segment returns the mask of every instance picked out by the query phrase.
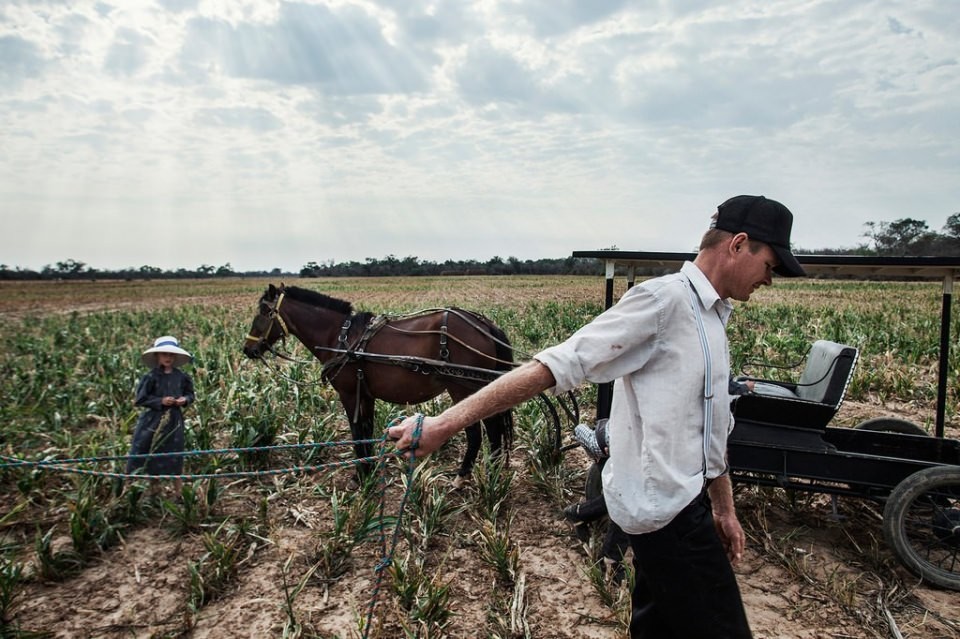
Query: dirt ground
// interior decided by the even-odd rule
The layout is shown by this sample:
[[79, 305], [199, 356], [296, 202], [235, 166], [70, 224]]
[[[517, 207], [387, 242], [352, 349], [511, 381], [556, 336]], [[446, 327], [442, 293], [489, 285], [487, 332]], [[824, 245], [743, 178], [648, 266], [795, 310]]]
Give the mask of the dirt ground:
[[[15, 618], [22, 630], [41, 631], [58, 638], [185, 637], [212, 639], [294, 636], [361, 637], [358, 623], [372, 603], [380, 550], [376, 543], [363, 544], [352, 558], [350, 572], [325, 587], [309, 582], [292, 604], [302, 635], [292, 634], [285, 606], [284, 582], [293, 585], [306, 571], [303, 559], [325, 522], [327, 504], [304, 491], [287, 490], [268, 505], [272, 528], [259, 546], [249, 548], [229, 589], [193, 616], [186, 606], [189, 578], [187, 564], [203, 555], [202, 533], [175, 534], [161, 517], [130, 532], [122, 542], [75, 578], [59, 583], [31, 583], [21, 597]], [[881, 538], [879, 506], [859, 500], [790, 495], [779, 490], [737, 486], [738, 512], [748, 534], [748, 551], [736, 571], [756, 639], [825, 639], [892, 637], [936, 639], [960, 637], [960, 593], [926, 587], [899, 565]], [[590, 579], [587, 553], [560, 512], [526, 481], [519, 480], [509, 500], [514, 516], [509, 535], [520, 548], [526, 630], [497, 635], [486, 629], [490, 599], [499, 595], [495, 573], [482, 560], [472, 534], [473, 519], [461, 518], [431, 562], [450, 589], [450, 607], [455, 613], [442, 636], [451, 638], [532, 637], [543, 639], [624, 637], [625, 606], [605, 606]], [[371, 637], [402, 637], [395, 598], [385, 580], [377, 598]], [[220, 504], [221, 513], [254, 513], [258, 507], [256, 489], [228, 491]], [[568, 452], [566, 463], [588, 465], [585, 455], [578, 448]], [[454, 493], [459, 501], [477, 498], [471, 488]], [[847, 406], [849, 420], [868, 406]], [[388, 496], [387, 512], [396, 507], [396, 500]]]

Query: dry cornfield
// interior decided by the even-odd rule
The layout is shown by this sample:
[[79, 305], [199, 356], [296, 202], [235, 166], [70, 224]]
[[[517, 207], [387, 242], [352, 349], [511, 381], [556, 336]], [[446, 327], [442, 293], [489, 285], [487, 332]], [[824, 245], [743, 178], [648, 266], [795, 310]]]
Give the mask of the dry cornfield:
[[[610, 583], [594, 563], [597, 547], [579, 543], [562, 517], [562, 507], [580, 497], [588, 458], [577, 448], [556, 456], [549, 425], [535, 402], [518, 408], [516, 447], [506, 468], [485, 458], [471, 485], [457, 492], [449, 489], [462, 441], [457, 440], [412, 473], [396, 458], [386, 462], [385, 483], [351, 491], [347, 471], [324, 465], [350, 459], [350, 451], [310, 446], [348, 438], [344, 411], [303, 348], [290, 341], [286, 349], [299, 362], [266, 366], [244, 359], [239, 350], [264, 288], [274, 280], [240, 279], [0, 283], [1, 367], [4, 383], [0, 437], [5, 456], [32, 460], [123, 457], [138, 413], [132, 404], [141, 353], [157, 335], [175, 334], [196, 359], [189, 371], [197, 385], [197, 401], [187, 413], [187, 450], [232, 452], [187, 458], [186, 473], [239, 476], [191, 481], [178, 496], [109, 477], [119, 466], [115, 458], [83, 466], [105, 474], [79, 475], [36, 466], [0, 469], [0, 608], [5, 636], [98, 637], [622, 637], [628, 612], [626, 586]], [[877, 504], [741, 486], [737, 496], [749, 550], [737, 573], [757, 638], [882, 637], [959, 637], [958, 594], [918, 585], [883, 545]], [[936, 391], [940, 290], [929, 283], [779, 282], [738, 307], [730, 326], [732, 356], [738, 370], [764, 362], [799, 362], [815, 338], [858, 345], [862, 358], [835, 425], [853, 425], [872, 416], [899, 416], [931, 429]], [[565, 337], [602, 310], [602, 284], [598, 278], [553, 276], [297, 280], [296, 284], [351, 301], [357, 309], [394, 313], [453, 305], [483, 312], [506, 330], [521, 359]], [[947, 408], [948, 436], [957, 437], [957, 352], [952, 353]], [[379, 425], [405, 411], [437, 412], [446, 404], [437, 400], [418, 407], [379, 406]], [[587, 419], [594, 411], [595, 391], [584, 387], [579, 398]], [[272, 474], [274, 469], [306, 466], [323, 470]], [[392, 522], [402, 516], [394, 546]], [[267, 452], [232, 451], [268, 445]]]

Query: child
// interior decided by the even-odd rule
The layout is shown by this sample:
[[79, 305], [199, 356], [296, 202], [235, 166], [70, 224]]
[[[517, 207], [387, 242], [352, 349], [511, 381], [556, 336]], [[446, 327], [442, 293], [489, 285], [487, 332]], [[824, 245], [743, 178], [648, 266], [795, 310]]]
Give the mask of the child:
[[[130, 451], [131, 455], [154, 453], [182, 452], [184, 448], [184, 425], [182, 409], [194, 401], [194, 388], [191, 378], [177, 367], [192, 362], [192, 356], [180, 347], [176, 339], [170, 335], [156, 338], [153, 347], [144, 352], [141, 361], [151, 369], [139, 382], [136, 393], [135, 405], [145, 407], [138, 420], [133, 437]], [[130, 458], [127, 464], [127, 474], [139, 471], [152, 475], [182, 475], [183, 456], [164, 456], [151, 458]], [[183, 485], [180, 479], [174, 481], [175, 491], [179, 494]]]

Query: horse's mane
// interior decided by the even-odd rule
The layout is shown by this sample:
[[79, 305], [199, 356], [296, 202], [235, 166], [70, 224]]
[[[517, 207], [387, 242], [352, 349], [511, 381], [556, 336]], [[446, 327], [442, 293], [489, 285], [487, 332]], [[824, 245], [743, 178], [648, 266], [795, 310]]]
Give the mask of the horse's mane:
[[292, 299], [323, 308], [346, 315], [351, 315], [353, 311], [351, 302], [331, 297], [327, 295], [308, 289], [293, 286], [289, 286], [284, 288], [285, 295]]

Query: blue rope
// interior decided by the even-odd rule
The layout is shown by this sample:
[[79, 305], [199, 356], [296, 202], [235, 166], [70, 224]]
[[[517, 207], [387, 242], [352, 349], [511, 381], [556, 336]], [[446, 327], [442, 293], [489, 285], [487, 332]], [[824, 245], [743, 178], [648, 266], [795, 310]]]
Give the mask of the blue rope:
[[[392, 564], [394, 552], [398, 542], [402, 518], [413, 484], [413, 477], [416, 465], [416, 450], [419, 444], [424, 418], [423, 414], [418, 413], [414, 415], [416, 423], [409, 449], [410, 455], [406, 473], [407, 479], [407, 486], [401, 499], [396, 518], [390, 548], [388, 553], [383, 523], [384, 519], [384, 507], [386, 486], [382, 466], [378, 467], [380, 487], [382, 492], [379, 507], [380, 524], [379, 529], [381, 553], [381, 559], [377, 564], [374, 571], [376, 576], [373, 590], [368, 608], [367, 616], [362, 638], [367, 639], [372, 622], [374, 611], [378, 600], [384, 573]], [[398, 417], [387, 427], [398, 425], [404, 417]]]
[[27, 460], [20, 458], [0, 455], [0, 459], [8, 460], [8, 463], [0, 463], [0, 468], [23, 466], [31, 467], [40, 466], [58, 466], [85, 463], [98, 463], [112, 461], [120, 461], [169, 457], [211, 456], [222, 454], [313, 448], [325, 448], [350, 445], [381, 442], [382, 438], [375, 439], [347, 440], [301, 444], [289, 444], [255, 447], [228, 448], [139, 454], [44, 460]]
[[[175, 475], [165, 474], [119, 473], [57, 466], [56, 462], [41, 464], [4, 464], [8, 466], [40, 466], [63, 473], [119, 479], [158, 481], [171, 480], [189, 481], [203, 479], [258, 477], [274, 476], [286, 474], [299, 473], [311, 474], [323, 470], [351, 466], [369, 462], [375, 462], [383, 459], [382, 454], [368, 457], [316, 465], [288, 467], [284, 468], [252, 471], [240, 471]], [[386, 456], [397, 456], [399, 453], [391, 453]], [[1, 455], [0, 459], [13, 459]]]
[[107, 472], [68, 467], [72, 465], [156, 458], [199, 456], [236, 453], [261, 452], [272, 450], [311, 449], [351, 445], [362, 443], [379, 443], [384, 441], [385, 437], [377, 439], [349, 440], [303, 444], [290, 444], [258, 447], [230, 448], [127, 455], [61, 459], [31, 460], [0, 455], [0, 468], [32, 467], [52, 470], [63, 473], [121, 479], [136, 479], [154, 481], [172, 480], [189, 481], [200, 479], [270, 476], [294, 473], [313, 473], [328, 469], [350, 466], [379, 460], [385, 453], [375, 456], [317, 465], [297, 466], [277, 469], [172, 475], [156, 474]]
[[[385, 529], [386, 466], [385, 461], [389, 458], [401, 456], [407, 451], [386, 452], [389, 428], [402, 422], [405, 417], [399, 416], [390, 423], [381, 438], [371, 439], [240, 448], [229, 448], [158, 453], [60, 459], [30, 460], [0, 455], [0, 468], [37, 468], [64, 473], [113, 478], [157, 481], [168, 480], [182, 480], [271, 476], [300, 472], [308, 474], [327, 469], [377, 462], [375, 469], [380, 495], [378, 516], [379, 520], [379, 541], [381, 556], [374, 569], [376, 576], [363, 633], [363, 639], [367, 639], [378, 600], [385, 571], [392, 565], [394, 553], [399, 540], [402, 519], [413, 485], [413, 477], [417, 461], [416, 452], [418, 448], [424, 419], [423, 414], [418, 413], [414, 415], [416, 423], [409, 451], [410, 455], [407, 467], [407, 486], [402, 497], [395, 520], [393, 535], [388, 550]], [[359, 443], [380, 443], [377, 455], [362, 458], [316, 465], [254, 471], [244, 471], [182, 475], [164, 475], [134, 474], [99, 471], [70, 467], [79, 464], [125, 461], [131, 459], [144, 459], [166, 457], [179, 457], [295, 449], [331, 447]]]

